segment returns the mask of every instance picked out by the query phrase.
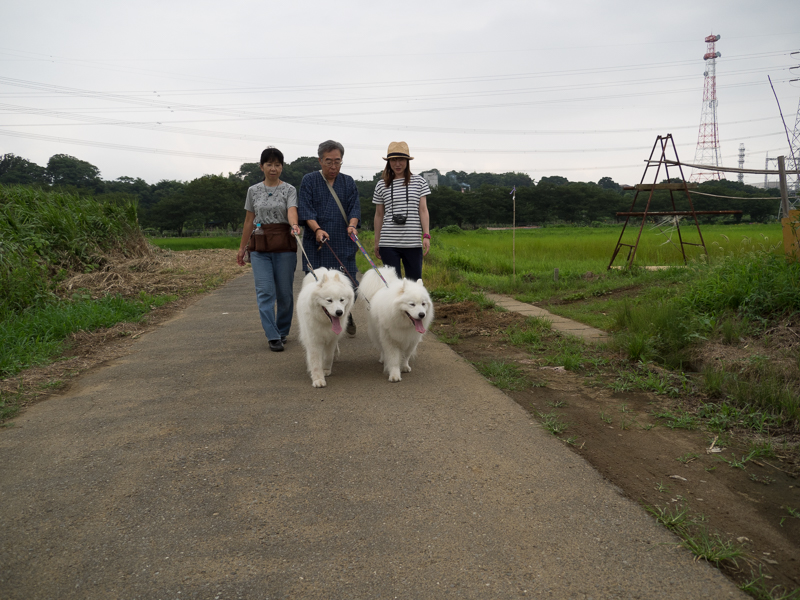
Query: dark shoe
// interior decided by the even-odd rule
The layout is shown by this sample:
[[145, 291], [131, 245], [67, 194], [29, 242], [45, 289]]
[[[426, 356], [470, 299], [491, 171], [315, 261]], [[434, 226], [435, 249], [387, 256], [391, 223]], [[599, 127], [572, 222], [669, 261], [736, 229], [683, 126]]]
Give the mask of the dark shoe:
[[356, 335], [357, 329], [356, 325], [353, 319], [352, 314], [348, 315], [348, 322], [346, 328], [346, 332], [348, 336], [353, 337]]
[[269, 340], [269, 347], [271, 351], [276, 352], [280, 352], [284, 350], [284, 346], [281, 339], [277, 339], [275, 340]]
[[287, 336], [281, 336], [280, 340], [282, 344], [284, 344], [285, 345], [287, 341]]

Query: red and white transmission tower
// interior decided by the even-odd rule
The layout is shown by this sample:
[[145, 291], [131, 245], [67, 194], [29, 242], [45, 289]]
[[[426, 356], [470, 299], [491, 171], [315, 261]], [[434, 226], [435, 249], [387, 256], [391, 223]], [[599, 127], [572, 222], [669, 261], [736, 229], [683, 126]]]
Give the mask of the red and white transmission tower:
[[[786, 162], [786, 168], [792, 170], [800, 170], [800, 103], [799, 103], [794, 127], [790, 142], [790, 151], [792, 155]], [[800, 173], [793, 178], [795, 178], [794, 184], [789, 186], [793, 190], [796, 197], [794, 204], [795, 208], [800, 199]]]
[[[711, 34], [704, 39], [707, 44], [707, 51], [703, 58], [706, 64], [702, 110], [697, 145], [694, 162], [696, 164], [719, 166], [719, 142], [717, 118], [716, 78], [715, 74], [716, 60], [722, 53], [715, 51], [715, 44], [722, 36]], [[720, 180], [720, 172], [699, 170], [695, 170], [690, 177], [690, 181], [701, 182], [712, 179]]]

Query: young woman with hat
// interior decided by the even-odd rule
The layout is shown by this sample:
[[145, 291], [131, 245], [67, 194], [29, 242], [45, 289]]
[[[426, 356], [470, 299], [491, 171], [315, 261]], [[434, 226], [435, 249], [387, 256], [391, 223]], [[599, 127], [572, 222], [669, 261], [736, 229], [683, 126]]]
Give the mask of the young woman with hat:
[[399, 277], [403, 277], [401, 266], [405, 269], [405, 278], [413, 280], [421, 279], [423, 257], [430, 251], [429, 215], [425, 199], [431, 190], [423, 177], [411, 173], [409, 161], [413, 160], [406, 142], [392, 142], [384, 159], [386, 164], [381, 180], [377, 183], [373, 198], [376, 209], [374, 220], [375, 242], [375, 254], [387, 265], [394, 267]]

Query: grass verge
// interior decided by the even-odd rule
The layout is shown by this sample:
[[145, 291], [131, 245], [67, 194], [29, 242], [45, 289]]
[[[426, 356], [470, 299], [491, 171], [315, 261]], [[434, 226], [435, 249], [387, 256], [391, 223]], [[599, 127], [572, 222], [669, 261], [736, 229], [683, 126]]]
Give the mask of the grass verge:
[[40, 308], [29, 309], [13, 317], [4, 318], [0, 323], [0, 378], [9, 377], [30, 366], [44, 364], [63, 351], [65, 342], [71, 334], [81, 330], [89, 331], [126, 321], [137, 322], [152, 309], [175, 299], [174, 295], [151, 296], [142, 292], [137, 298], [127, 299], [117, 296], [108, 296], [95, 300], [83, 298], [46, 305]]

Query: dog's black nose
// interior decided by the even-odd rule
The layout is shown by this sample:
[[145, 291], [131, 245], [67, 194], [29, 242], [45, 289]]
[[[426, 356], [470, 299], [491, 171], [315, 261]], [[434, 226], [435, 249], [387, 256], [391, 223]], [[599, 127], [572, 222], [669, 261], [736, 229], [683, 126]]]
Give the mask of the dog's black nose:
[[342, 316], [343, 312], [344, 311], [340, 309], [336, 311], [336, 316]]
[[425, 313], [424, 312], [420, 312], [419, 314], [419, 318], [422, 319], [425, 317]]

